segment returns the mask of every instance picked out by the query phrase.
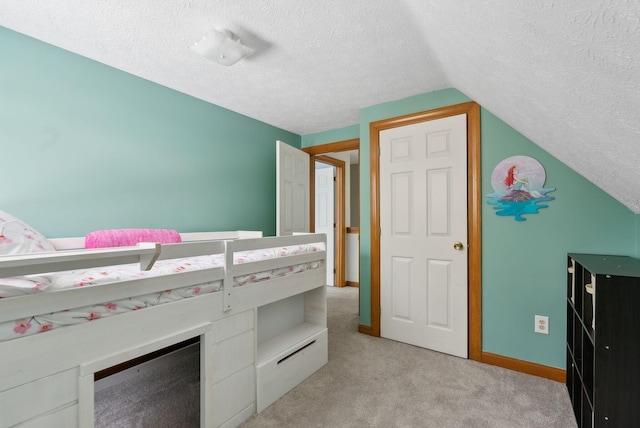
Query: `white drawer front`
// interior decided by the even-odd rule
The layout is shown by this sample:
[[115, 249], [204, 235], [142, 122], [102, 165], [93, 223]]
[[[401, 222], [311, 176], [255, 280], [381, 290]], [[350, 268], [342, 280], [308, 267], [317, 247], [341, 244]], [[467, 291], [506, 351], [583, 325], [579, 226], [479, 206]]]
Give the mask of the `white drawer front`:
[[254, 361], [254, 347], [255, 341], [253, 329], [239, 335], [213, 345], [211, 354], [213, 359], [213, 382], [216, 383], [225, 378], [250, 365], [252, 366]]
[[50, 376], [4, 391], [0, 393], [0, 427], [8, 427], [33, 418], [77, 401], [78, 397], [78, 373], [77, 368]]
[[220, 342], [228, 339], [248, 330], [253, 330], [254, 326], [255, 310], [251, 309], [241, 313], [227, 317], [215, 322], [212, 324], [213, 340], [214, 343]]
[[[209, 405], [213, 407], [213, 427], [219, 427], [226, 423], [231, 419], [242, 413], [251, 415], [253, 413], [255, 384], [253, 367], [251, 366], [227, 378], [213, 386], [213, 398]], [[252, 412], [245, 412], [249, 407]]]
[[16, 425], [16, 428], [50, 428], [55, 427], [74, 428], [79, 427], [78, 418], [78, 409], [76, 405], [71, 405], [71, 406], [63, 408], [20, 424]]
[[286, 350], [262, 364], [256, 367], [257, 407], [257, 412], [262, 411], [305, 379], [326, 364], [328, 360], [328, 351], [327, 330], [325, 329], [295, 346]]

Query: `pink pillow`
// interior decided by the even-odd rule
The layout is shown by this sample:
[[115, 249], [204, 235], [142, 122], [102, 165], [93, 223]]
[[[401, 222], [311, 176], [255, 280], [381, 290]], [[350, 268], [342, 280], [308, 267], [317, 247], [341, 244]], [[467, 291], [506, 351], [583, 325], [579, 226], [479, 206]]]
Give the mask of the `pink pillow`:
[[158, 242], [163, 244], [172, 243], [180, 243], [181, 239], [180, 235], [176, 230], [162, 229], [112, 229], [108, 230], [101, 230], [92, 232], [86, 235], [85, 240], [85, 249], [95, 248], [116, 247], [123, 246], [133, 246], [140, 242]]

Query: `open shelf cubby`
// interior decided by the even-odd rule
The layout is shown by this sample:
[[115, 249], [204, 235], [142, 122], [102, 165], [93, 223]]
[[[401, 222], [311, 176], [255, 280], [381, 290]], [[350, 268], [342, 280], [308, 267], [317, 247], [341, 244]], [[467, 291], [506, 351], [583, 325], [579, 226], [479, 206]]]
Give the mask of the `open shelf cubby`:
[[328, 342], [326, 318], [326, 288], [322, 286], [258, 308], [257, 313], [256, 398], [257, 412], [261, 411], [328, 362]]

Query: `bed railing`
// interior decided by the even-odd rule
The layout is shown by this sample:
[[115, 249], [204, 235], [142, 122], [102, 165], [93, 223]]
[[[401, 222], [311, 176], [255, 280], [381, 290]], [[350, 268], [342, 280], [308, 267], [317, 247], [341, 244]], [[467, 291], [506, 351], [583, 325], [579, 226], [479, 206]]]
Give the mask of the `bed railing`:
[[[183, 242], [178, 244], [141, 243], [134, 247], [123, 247], [88, 250], [67, 250], [0, 257], [0, 278], [42, 273], [139, 262], [142, 270], [149, 270], [157, 260], [187, 257], [196, 255], [225, 253], [225, 268], [220, 267], [152, 278], [144, 278], [113, 283], [106, 287], [96, 287], [76, 288], [14, 297], [0, 300], [0, 322], [24, 316], [83, 306], [87, 304], [133, 296], [153, 292], [223, 279], [223, 305], [225, 312], [245, 306], [242, 297], [250, 287], [269, 286], [263, 281], [234, 288], [234, 277], [276, 268], [323, 260], [327, 257], [325, 251], [317, 251], [262, 261], [234, 264], [234, 254], [238, 252], [316, 243], [326, 244], [325, 234], [303, 234], [295, 236]], [[300, 274], [321, 275], [319, 269], [314, 272], [304, 272]], [[29, 314], [22, 313], [28, 308]]]
[[162, 260], [192, 257], [202, 255], [220, 254], [224, 252], [224, 241], [216, 241], [194, 241], [172, 244], [163, 244], [161, 248], [161, 252], [157, 260]]
[[[223, 294], [224, 312], [239, 308], [234, 307], [234, 295], [246, 288], [263, 286], [268, 287], [267, 281], [256, 282], [238, 287], [234, 287], [234, 278], [242, 275], [259, 272], [262, 270], [271, 269], [322, 260], [326, 259], [326, 235], [310, 233], [284, 236], [224, 241], [225, 249], [225, 278], [223, 284]], [[322, 243], [325, 250], [299, 254], [261, 261], [254, 261], [246, 264], [242, 263], [234, 264], [234, 254], [242, 251], [275, 248], [297, 245], [313, 244]], [[326, 264], [323, 268], [316, 271], [322, 271], [322, 275], [325, 275]]]
[[55, 272], [101, 266], [134, 263], [140, 263], [140, 270], [149, 270], [161, 254], [161, 245], [157, 243], [140, 243], [136, 246], [85, 250], [70, 250], [51, 252], [34, 253], [4, 256], [0, 256], [0, 278], [47, 272]]

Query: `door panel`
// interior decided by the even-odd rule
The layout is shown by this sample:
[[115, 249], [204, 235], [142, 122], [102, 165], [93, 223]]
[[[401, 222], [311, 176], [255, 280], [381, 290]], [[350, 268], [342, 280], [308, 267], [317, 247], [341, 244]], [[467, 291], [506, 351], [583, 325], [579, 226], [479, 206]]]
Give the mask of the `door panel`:
[[281, 141], [277, 141], [276, 150], [276, 167], [277, 171], [276, 198], [276, 232], [277, 236], [290, 235], [296, 232], [310, 232], [309, 202], [310, 188], [309, 155]]
[[391, 211], [392, 231], [393, 235], [397, 236], [404, 235], [410, 235], [412, 228], [412, 220], [411, 216], [413, 212], [412, 206], [413, 186], [413, 175], [410, 173], [400, 173], [391, 175], [391, 187], [392, 203], [390, 207]]
[[[381, 305], [381, 336], [467, 358], [467, 220], [466, 114], [439, 119], [380, 131], [380, 143]], [[453, 249], [456, 241], [464, 243], [462, 250]]]
[[450, 201], [451, 197], [450, 192], [451, 187], [450, 182], [451, 169], [442, 169], [438, 170], [432, 170], [427, 172], [427, 195], [428, 199], [427, 204], [427, 236], [446, 236], [450, 235], [450, 226], [449, 221], [451, 217], [450, 206]]
[[427, 324], [431, 327], [435, 327], [451, 329], [451, 312], [450, 303], [451, 305], [450, 295], [451, 285], [450, 281], [451, 275], [451, 262], [446, 260], [428, 260], [427, 265], [427, 279], [426, 283], [427, 289], [427, 316], [428, 314]]
[[334, 174], [335, 168], [331, 166], [332, 167], [316, 168], [315, 173], [315, 233], [325, 233], [327, 237], [326, 257], [327, 277], [327, 285], [335, 285], [334, 273], [335, 247], [335, 232], [334, 221], [335, 213], [334, 202], [335, 198], [334, 193]]
[[411, 304], [411, 278], [410, 280], [411, 272], [412, 258], [404, 257], [392, 257], [393, 290], [392, 294], [393, 312], [393, 316], [398, 320], [412, 321]]

